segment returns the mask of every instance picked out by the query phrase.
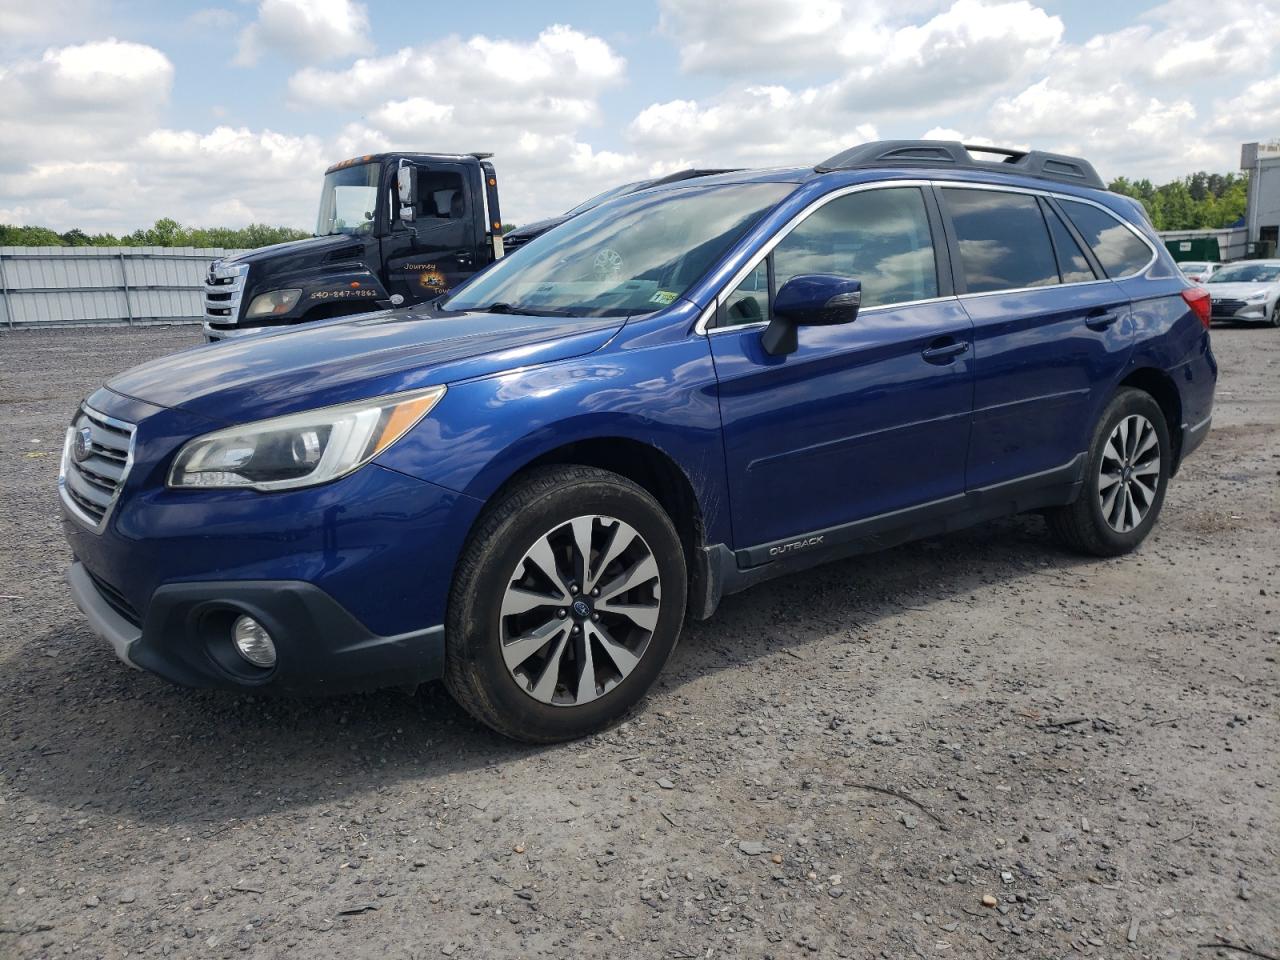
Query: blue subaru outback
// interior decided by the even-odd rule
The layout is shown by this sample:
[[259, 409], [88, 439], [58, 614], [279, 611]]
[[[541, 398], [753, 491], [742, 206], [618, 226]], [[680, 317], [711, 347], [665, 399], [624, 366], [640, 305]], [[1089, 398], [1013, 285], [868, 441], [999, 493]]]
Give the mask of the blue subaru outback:
[[561, 741], [602, 727], [640, 700], [670, 657], [686, 617], [710, 618], [722, 597], [787, 571], [1022, 511], [1039, 511], [1069, 548], [1104, 557], [1134, 550], [1155, 525], [1170, 478], [1208, 432], [1216, 374], [1207, 293], [1184, 280], [1136, 203], [1107, 191], [1091, 166], [1078, 158], [929, 141], [864, 143], [813, 168], [737, 172], [625, 195], [544, 234], [432, 306], [325, 322], [276, 335], [194, 349], [126, 371], [85, 400], [68, 429], [59, 483], [74, 600], [123, 661], [188, 686], [299, 692], [410, 685], [440, 677], [465, 708], [499, 732], [533, 741]]

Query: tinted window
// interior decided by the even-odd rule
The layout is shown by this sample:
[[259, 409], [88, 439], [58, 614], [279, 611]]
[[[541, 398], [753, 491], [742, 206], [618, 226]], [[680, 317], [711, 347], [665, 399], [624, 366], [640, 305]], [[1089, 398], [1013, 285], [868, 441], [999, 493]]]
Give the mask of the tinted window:
[[1059, 284], [1059, 273], [1045, 222], [1035, 197], [1025, 194], [963, 189], [943, 189], [955, 228], [968, 292], [981, 292]]
[[1152, 258], [1151, 250], [1128, 228], [1111, 215], [1092, 205], [1071, 201], [1061, 201], [1063, 209], [1090, 246], [1109, 277], [1122, 277], [1135, 273], [1147, 265]]
[[837, 198], [813, 213], [778, 244], [774, 251], [775, 290], [792, 277], [803, 274], [831, 274], [861, 280], [863, 307], [867, 307], [937, 297], [938, 291], [935, 257], [924, 200], [918, 188], [897, 188], [862, 191]]
[[1045, 211], [1058, 259], [1059, 269], [1064, 283], [1082, 282], [1097, 279], [1089, 262], [1072, 234], [1056, 213], [1051, 208]]
[[829, 202], [803, 221], [775, 247], [774, 252], [725, 297], [721, 322], [727, 326], [763, 321], [770, 318], [769, 269], [774, 271], [774, 290], [800, 274], [831, 274], [861, 280], [863, 308], [937, 297], [938, 291], [936, 264], [924, 199], [918, 188], [889, 188], [852, 193]]

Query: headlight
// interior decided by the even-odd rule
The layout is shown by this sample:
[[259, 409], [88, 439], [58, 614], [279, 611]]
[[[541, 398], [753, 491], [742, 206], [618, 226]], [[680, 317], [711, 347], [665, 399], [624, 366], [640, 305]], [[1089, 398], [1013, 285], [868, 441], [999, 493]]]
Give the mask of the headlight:
[[180, 450], [169, 473], [168, 486], [176, 488], [249, 488], [265, 491], [305, 487], [330, 481], [352, 472], [395, 442], [434, 407], [447, 390], [443, 385], [432, 388], [304, 412], [217, 431], [191, 441]]
[[261, 316], [287, 313], [298, 301], [302, 293], [301, 289], [286, 289], [259, 295], [253, 299], [245, 316], [249, 317], [257, 317]]
[[1250, 294], [1244, 297], [1245, 302], [1253, 303], [1266, 301], [1267, 294], [1264, 290], [1256, 293]]

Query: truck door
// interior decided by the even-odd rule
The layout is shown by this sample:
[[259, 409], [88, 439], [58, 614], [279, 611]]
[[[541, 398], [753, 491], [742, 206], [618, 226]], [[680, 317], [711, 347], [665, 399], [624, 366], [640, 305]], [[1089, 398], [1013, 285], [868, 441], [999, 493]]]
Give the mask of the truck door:
[[383, 260], [389, 293], [403, 297], [405, 305], [427, 301], [447, 292], [476, 271], [477, 224], [476, 194], [471, 188], [472, 168], [461, 162], [431, 161], [411, 164], [415, 181], [413, 222], [404, 222], [398, 215], [398, 206], [393, 204], [391, 230], [383, 241]]

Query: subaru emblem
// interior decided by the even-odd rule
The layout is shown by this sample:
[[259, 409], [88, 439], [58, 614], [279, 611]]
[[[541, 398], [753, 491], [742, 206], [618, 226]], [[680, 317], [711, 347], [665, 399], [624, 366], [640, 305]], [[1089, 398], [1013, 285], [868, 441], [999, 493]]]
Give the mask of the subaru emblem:
[[87, 425], [77, 431], [74, 438], [72, 452], [73, 457], [76, 462], [85, 462], [92, 454], [92, 431]]
[[580, 599], [574, 602], [573, 607], [574, 613], [578, 616], [584, 618], [590, 614], [590, 608], [588, 604]]

